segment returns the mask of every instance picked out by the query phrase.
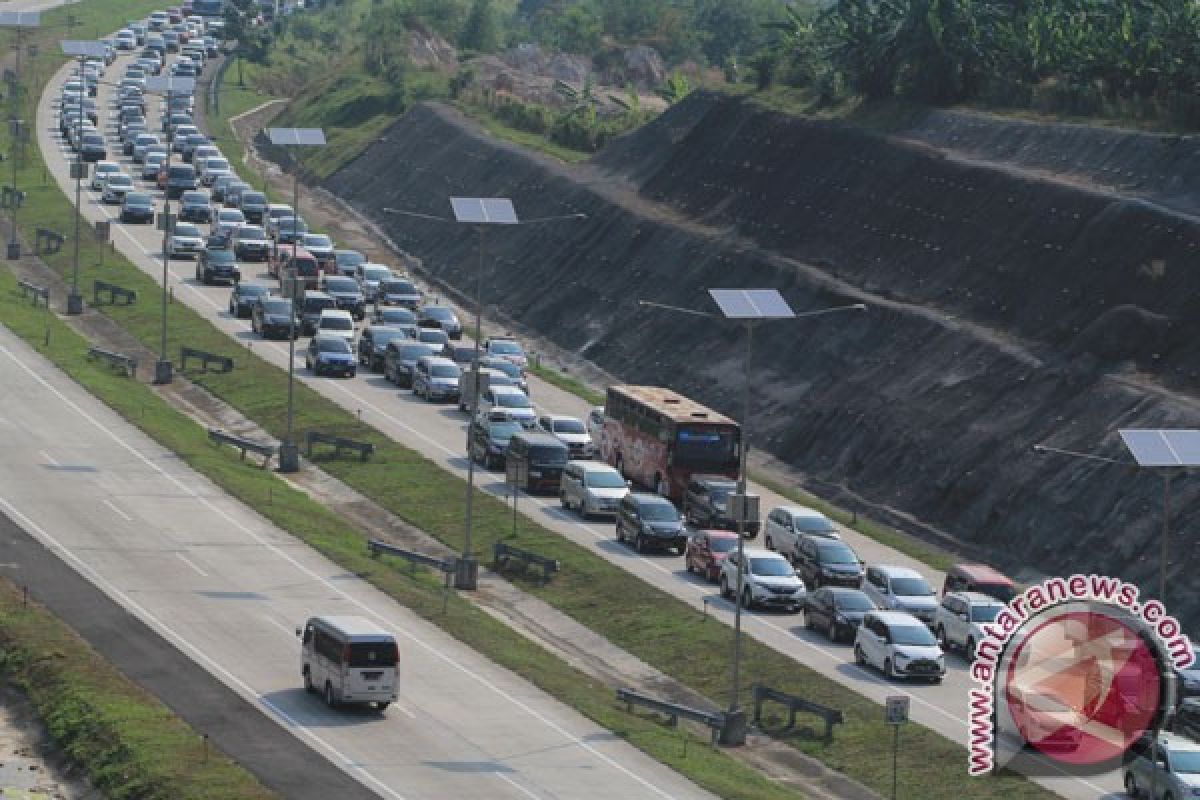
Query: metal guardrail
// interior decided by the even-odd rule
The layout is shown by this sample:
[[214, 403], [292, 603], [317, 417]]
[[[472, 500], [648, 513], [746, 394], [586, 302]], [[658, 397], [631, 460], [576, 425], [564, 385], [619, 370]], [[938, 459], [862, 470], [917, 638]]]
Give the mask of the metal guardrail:
[[312, 458], [314, 444], [318, 443], [331, 445], [335, 448], [334, 457], [339, 457], [343, 450], [349, 450], [356, 451], [362, 461], [366, 461], [375, 451], [375, 445], [371, 443], [358, 441], [345, 437], [322, 433], [317, 431], [308, 431], [305, 436], [306, 446], [306, 456]]
[[754, 724], [760, 725], [763, 702], [772, 701], [784, 705], [789, 713], [787, 729], [795, 728], [797, 712], [801, 711], [816, 715], [824, 721], [824, 741], [829, 742], [833, 737], [833, 725], [844, 723], [844, 716], [842, 711], [793, 695], [758, 684], [753, 686], [754, 711]]
[[65, 240], [65, 236], [51, 229], [38, 227], [36, 231], [34, 255], [53, 254], [59, 252]]
[[372, 539], [368, 541], [368, 549], [371, 555], [376, 557], [381, 554], [393, 555], [407, 560], [412, 568], [419, 564], [441, 571], [449, 578], [457, 569], [458, 558], [443, 558], [405, 549], [379, 540]]
[[103, 292], [108, 294], [108, 301], [110, 305], [116, 305], [119, 297], [122, 305], [130, 305], [137, 302], [137, 291], [96, 279], [93, 283], [93, 305], [100, 305], [100, 296]]
[[107, 362], [112, 366], [120, 367], [126, 372], [129, 377], [135, 377], [138, 362], [136, 358], [131, 356], [93, 346], [89, 348], [87, 355], [91, 359], [99, 358]]
[[32, 297], [33, 305], [37, 305], [39, 298], [48, 306], [50, 290], [46, 287], [39, 286], [28, 281], [20, 280], [17, 285], [23, 297]]
[[711, 712], [693, 708], [652, 697], [627, 688], [621, 688], [616, 691], [617, 700], [626, 704], [627, 710], [632, 711], [633, 706], [640, 706], [666, 715], [673, 726], [677, 726], [680, 717], [706, 725], [711, 729], [713, 746], [719, 742], [720, 735], [726, 724], [727, 714], [720, 712]]
[[18, 208], [22, 207], [26, 198], [26, 191], [15, 190], [10, 186], [4, 186], [0, 188], [0, 208], [7, 209], [11, 209], [14, 204]]
[[220, 367], [219, 372], [231, 372], [234, 367], [234, 361], [232, 357], [220, 355], [189, 347], [182, 346], [180, 350], [180, 370], [186, 370], [189, 358], [201, 361], [204, 371], [208, 370], [209, 364], [215, 364]]
[[269, 465], [271, 460], [277, 453], [277, 448], [273, 445], [264, 444], [216, 429], [208, 429], [208, 438], [216, 444], [228, 444], [241, 450], [241, 458], [244, 462], [247, 451], [259, 454], [264, 457], [261, 467], [265, 469]]
[[561, 565], [558, 560], [549, 558], [530, 551], [500, 542], [495, 542], [493, 546], [493, 564], [497, 571], [513, 561], [519, 562], [524, 566], [532, 565], [542, 569], [542, 583], [547, 582], [552, 575], [560, 571]]

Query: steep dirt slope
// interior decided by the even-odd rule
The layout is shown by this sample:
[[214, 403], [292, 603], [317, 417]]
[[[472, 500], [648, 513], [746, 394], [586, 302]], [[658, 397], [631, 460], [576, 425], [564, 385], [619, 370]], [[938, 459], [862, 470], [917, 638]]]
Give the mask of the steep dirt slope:
[[[1200, 406], [1158, 384], [1191, 390], [1197, 381], [1194, 327], [1197, 284], [1188, 264], [1198, 236], [1192, 222], [1133, 202], [942, 157], [928, 148], [825, 124], [790, 119], [701, 94], [583, 168], [548, 163], [491, 140], [446, 109], [425, 105], [406, 116], [378, 143], [332, 178], [327, 186], [377, 221], [397, 243], [423, 255], [429, 272], [457, 286], [472, 286], [477, 240], [453, 227], [378, 212], [383, 205], [445, 215], [448, 195], [510, 195], [525, 218], [584, 210], [587, 222], [489, 230], [486, 299], [562, 346], [633, 382], [667, 383], [736, 415], [743, 336], [715, 321], [642, 309], [637, 299], [707, 308], [706, 287], [777, 286], [798, 309], [861, 300], [872, 305], [869, 315], [767, 325], [756, 333], [754, 442], [801, 469], [813, 485], [899, 525], [940, 530], [1016, 572], [1098, 569], [1155, 584], [1162, 486], [1155, 476], [1093, 463], [1034, 456], [1030, 446], [1038, 441], [1121, 457], [1117, 426], [1200, 426]], [[1186, 525], [1198, 486], [1176, 481], [1172, 575], [1178, 582], [1195, 572], [1199, 539]], [[1180, 584], [1170, 597], [1175, 609], [1196, 620], [1200, 599]]]

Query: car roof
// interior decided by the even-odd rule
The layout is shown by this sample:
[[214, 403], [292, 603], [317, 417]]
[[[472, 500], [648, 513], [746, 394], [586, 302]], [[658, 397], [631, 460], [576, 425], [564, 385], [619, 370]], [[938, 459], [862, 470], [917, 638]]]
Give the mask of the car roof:
[[451, 359], [441, 356], [430, 354], [431, 355], [422, 356], [420, 360], [424, 361], [431, 365], [436, 365], [440, 366], [451, 365], [456, 366], [455, 362]]
[[720, 529], [698, 529], [696, 533], [702, 533], [714, 539], [735, 539], [739, 536], [735, 531], [731, 531]]
[[781, 506], [776, 509], [784, 512], [793, 517], [807, 517], [828, 519], [828, 516], [817, 510], [802, 506]]
[[[350, 317], [351, 316], [350, 312], [342, 309], [332, 309], [328, 308], [326, 309], [322, 309], [321, 314], [322, 317], [327, 316]], [[306, 293], [309, 294], [316, 294], [314, 293]]]
[[898, 611], [876, 610], [867, 613], [874, 616], [886, 625], [908, 624], [925, 625], [920, 620], [908, 612]]
[[875, 569], [892, 578], [904, 577], [924, 578], [917, 570], [908, 567], [895, 565], [880, 565], [872, 565]]
[[952, 596], [960, 598], [973, 605], [1002, 606], [1006, 604], [989, 595], [978, 592], [953, 592], [947, 594], [947, 597]]
[[950, 572], [957, 571], [979, 583], [992, 583], [1013, 584], [1012, 579], [1003, 573], [988, 565], [976, 563], [954, 565]]
[[664, 504], [669, 505], [674, 509], [674, 504], [668, 499], [660, 495], [647, 492], [631, 492], [627, 497], [640, 504], [653, 504], [660, 505]]
[[743, 548], [743, 554], [748, 558], [772, 558], [787, 561], [784, 556], [776, 552], [762, 548]]
[[736, 484], [735, 480], [723, 475], [713, 474], [693, 474], [690, 479], [695, 482], [702, 483]]
[[1200, 743], [1192, 740], [1178, 733], [1161, 732], [1158, 737], [1158, 741], [1160, 745], [1169, 750], [1177, 752], [1200, 752]]
[[568, 462], [568, 466], [573, 465], [577, 466], [587, 471], [605, 471], [618, 472], [615, 468], [604, 462], [593, 460], [586, 460], [580, 459], [578, 460], [572, 460]]

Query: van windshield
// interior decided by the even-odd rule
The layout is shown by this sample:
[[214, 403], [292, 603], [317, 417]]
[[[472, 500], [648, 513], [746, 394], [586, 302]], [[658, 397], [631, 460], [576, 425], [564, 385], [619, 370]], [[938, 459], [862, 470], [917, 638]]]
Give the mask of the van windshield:
[[369, 643], [353, 643], [349, 645], [350, 655], [348, 666], [353, 668], [394, 667], [398, 664], [398, 648], [394, 642], [373, 642]]
[[351, 318], [338, 316], [336, 317], [323, 317], [320, 322], [320, 326], [322, 330], [353, 330], [353, 322]]
[[622, 476], [615, 471], [598, 471], [586, 473], [585, 483], [588, 487], [595, 488], [626, 488], [626, 483]]
[[568, 459], [568, 454], [565, 447], [542, 446], [530, 447], [530, 461], [539, 464], [552, 465], [565, 464]]
[[931, 586], [922, 578], [893, 578], [891, 581], [891, 588], [894, 594], [898, 596], [908, 597], [931, 596], [935, 594]]

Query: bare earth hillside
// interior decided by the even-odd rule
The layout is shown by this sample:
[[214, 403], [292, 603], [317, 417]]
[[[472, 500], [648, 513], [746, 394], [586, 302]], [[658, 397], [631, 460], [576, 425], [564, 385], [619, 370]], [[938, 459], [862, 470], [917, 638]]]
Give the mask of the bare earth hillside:
[[[473, 286], [477, 239], [456, 228], [379, 212], [383, 205], [445, 215], [449, 195], [510, 196], [526, 219], [583, 210], [587, 222], [489, 231], [486, 302], [624, 380], [672, 385], [729, 413], [739, 414], [742, 335], [710, 320], [645, 311], [639, 298], [706, 309], [708, 286], [779, 287], [797, 309], [864, 300], [870, 314], [763, 326], [756, 335], [754, 442], [800, 470], [809, 486], [900, 527], [952, 540], [1021, 576], [1068, 571], [1111, 571], [1156, 588], [1163, 491], [1160, 476], [1121, 467], [1033, 454], [1034, 442], [1126, 459], [1118, 427], [1200, 427], [1200, 279], [1195, 270], [1200, 228], [1188, 212], [1195, 205], [1195, 142], [1111, 131], [1084, 134], [967, 115], [932, 116], [889, 136], [766, 112], [738, 100], [697, 92], [651, 125], [614, 143], [590, 164], [565, 168], [490, 139], [449, 109], [423, 105], [406, 116], [380, 141], [330, 179], [326, 185], [380, 225], [398, 244], [422, 255], [427, 272], [458, 287]], [[1184, 478], [1174, 483], [1170, 606], [1193, 624], [1200, 619], [1200, 595], [1189, 589], [1200, 553], [1192, 512], [1200, 481]]]

